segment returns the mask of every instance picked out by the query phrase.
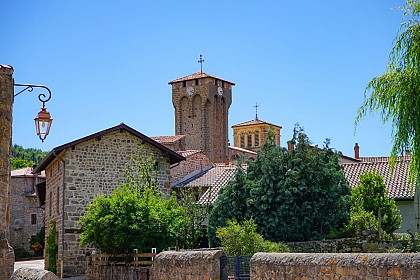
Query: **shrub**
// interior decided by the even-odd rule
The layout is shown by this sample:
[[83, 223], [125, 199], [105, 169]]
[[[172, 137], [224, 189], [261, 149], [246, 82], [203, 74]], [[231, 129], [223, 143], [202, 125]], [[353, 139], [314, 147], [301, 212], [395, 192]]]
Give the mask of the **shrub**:
[[382, 230], [385, 234], [389, 235], [399, 228], [401, 224], [402, 218], [401, 214], [393, 198], [389, 198], [387, 189], [382, 176], [376, 173], [368, 173], [361, 174], [359, 185], [355, 188], [352, 189], [350, 201], [351, 203], [351, 219], [348, 225], [349, 230], [357, 234], [359, 232], [369, 228], [373, 228], [378, 230]]
[[235, 256], [246, 255], [251, 255], [258, 252], [288, 252], [289, 250], [288, 246], [281, 242], [277, 243], [265, 240], [257, 231], [257, 227], [252, 218], [245, 221], [241, 224], [234, 220], [229, 220], [226, 227], [217, 228], [216, 232], [217, 238], [219, 238], [224, 251], [229, 255]]
[[57, 272], [57, 260], [58, 246], [56, 242], [56, 237], [57, 233], [56, 228], [56, 222], [57, 221], [53, 220], [50, 225], [50, 232], [47, 238], [46, 250], [46, 254], [48, 259], [48, 271], [55, 273]]
[[167, 200], [163, 199], [160, 194], [153, 191], [147, 188], [140, 192], [136, 189], [131, 188], [127, 186], [122, 186], [112, 192], [109, 197], [99, 196], [94, 199], [93, 203], [89, 205], [87, 211], [80, 219], [80, 223], [82, 232], [81, 237], [81, 245], [90, 245], [100, 249], [103, 253], [114, 254], [131, 253], [133, 249], [139, 249], [140, 252], [150, 252], [151, 248], [156, 247], [159, 251], [175, 245], [178, 231], [183, 225], [183, 215], [184, 209], [177, 206], [175, 195]]

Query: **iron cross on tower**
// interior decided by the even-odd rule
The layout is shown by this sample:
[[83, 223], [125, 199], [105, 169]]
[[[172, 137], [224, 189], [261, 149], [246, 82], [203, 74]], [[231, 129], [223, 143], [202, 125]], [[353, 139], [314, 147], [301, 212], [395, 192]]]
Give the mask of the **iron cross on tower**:
[[199, 58], [198, 63], [200, 63], [200, 71], [202, 74], [202, 65], [204, 61], [202, 58], [202, 54], [200, 54], [200, 60]]
[[256, 114], [255, 119], [258, 120], [258, 107], [260, 107], [256, 102], [255, 105], [252, 107], [255, 107]]

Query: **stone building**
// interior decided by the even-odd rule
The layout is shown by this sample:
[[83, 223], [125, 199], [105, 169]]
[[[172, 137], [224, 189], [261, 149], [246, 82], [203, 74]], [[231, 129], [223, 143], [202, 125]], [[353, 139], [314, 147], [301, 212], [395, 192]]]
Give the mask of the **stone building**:
[[49, 234], [51, 221], [56, 221], [58, 234], [57, 238], [58, 248], [58, 271], [65, 277], [84, 274], [84, 266], [86, 249], [79, 246], [79, 237], [80, 231], [78, 223], [80, 216], [84, 214], [87, 205], [99, 194], [107, 195], [123, 181], [122, 169], [131, 163], [132, 156], [139, 150], [139, 145], [156, 160], [158, 171], [158, 183], [161, 190], [166, 193], [170, 194], [170, 167], [186, 158], [124, 124], [121, 124], [54, 148], [34, 169], [34, 174], [45, 170], [46, 178], [46, 197], [45, 214], [46, 236]]
[[32, 235], [36, 235], [44, 226], [44, 210], [40, 206], [39, 200], [36, 193], [36, 185], [45, 181], [45, 174], [37, 175], [32, 174], [32, 168], [30, 167], [20, 169], [11, 171], [11, 188], [10, 225], [10, 244], [14, 249], [18, 248], [22, 248], [32, 253], [29, 242]]
[[256, 115], [256, 119], [242, 123], [232, 126], [234, 138], [234, 146], [237, 147], [250, 150], [256, 152], [261, 148], [262, 144], [266, 141], [269, 131], [271, 131], [274, 133], [275, 141], [276, 146], [280, 146], [280, 132], [282, 127], [277, 125], [266, 122], [258, 119]]
[[185, 135], [185, 144], [186, 150], [201, 150], [209, 157], [212, 162], [222, 163], [228, 155], [228, 111], [232, 101], [232, 87], [234, 83], [203, 72], [199, 72], [174, 80], [168, 83], [172, 86], [172, 100], [175, 111], [175, 135]]

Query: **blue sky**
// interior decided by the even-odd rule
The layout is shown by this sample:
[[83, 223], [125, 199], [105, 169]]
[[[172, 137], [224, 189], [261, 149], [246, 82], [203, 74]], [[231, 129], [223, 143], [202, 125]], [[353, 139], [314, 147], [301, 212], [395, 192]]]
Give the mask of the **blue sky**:
[[[0, 1], [2, 20], [0, 63], [14, 66], [15, 83], [45, 84], [53, 91], [52, 99], [46, 105], [54, 119], [51, 133], [43, 144], [35, 135], [33, 120], [41, 106], [35, 92], [22, 94], [15, 99], [13, 117], [13, 143], [48, 151], [54, 147], [113, 126], [123, 122], [149, 136], [174, 135], [174, 110], [172, 105], [169, 81], [200, 71], [199, 54], [205, 59], [202, 71], [236, 83], [233, 89], [233, 102], [229, 111], [229, 126], [253, 119], [255, 115], [254, 103], [259, 103], [259, 118], [283, 127], [281, 141], [283, 147], [291, 137], [294, 125], [299, 122], [314, 143], [321, 146], [326, 138], [330, 138], [332, 147], [352, 157], [354, 143], [359, 142], [361, 156], [388, 156], [391, 149], [391, 129], [389, 124], [383, 125], [378, 115], [367, 116], [354, 133], [354, 120], [364, 97], [364, 89], [369, 80], [384, 72], [393, 41], [402, 21], [402, 12], [395, 8], [404, 4], [403, 1], [378, 0], [362, 1], [161, 1], [28, 1]], [[233, 133], [229, 127], [230, 140]]]

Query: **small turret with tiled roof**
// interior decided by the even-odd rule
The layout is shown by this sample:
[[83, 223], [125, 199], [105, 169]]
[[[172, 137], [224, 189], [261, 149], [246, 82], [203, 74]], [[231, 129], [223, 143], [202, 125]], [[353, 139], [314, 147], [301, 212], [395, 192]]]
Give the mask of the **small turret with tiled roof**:
[[280, 146], [280, 132], [283, 127], [258, 119], [258, 109], [259, 105], [257, 104], [254, 106], [256, 109], [255, 119], [238, 124], [232, 126], [234, 134], [234, 146], [237, 147], [247, 149], [253, 151], [258, 151], [267, 138], [269, 130], [273, 132], [275, 137], [275, 141], [276, 145]]

